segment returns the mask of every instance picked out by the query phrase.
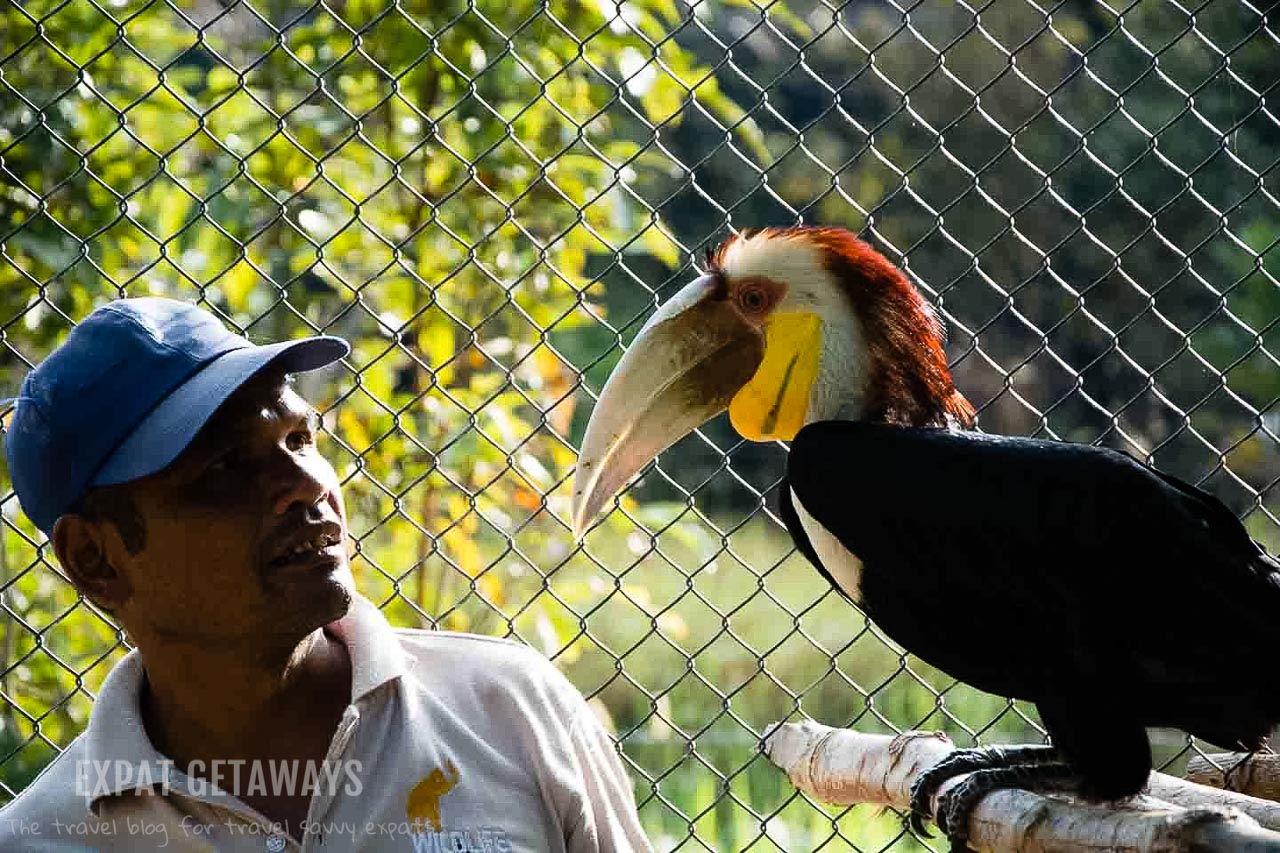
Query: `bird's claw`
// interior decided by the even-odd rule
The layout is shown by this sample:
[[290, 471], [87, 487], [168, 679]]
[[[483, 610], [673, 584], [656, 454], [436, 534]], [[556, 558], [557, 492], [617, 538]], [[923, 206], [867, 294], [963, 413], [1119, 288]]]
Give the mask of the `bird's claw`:
[[932, 838], [932, 834], [926, 829], [925, 822], [933, 819], [933, 814], [926, 812], [920, 812], [912, 809], [909, 815], [908, 821], [911, 831], [916, 835], [922, 838]]
[[938, 814], [936, 821], [951, 845], [951, 853], [962, 853], [968, 850], [969, 820], [976, 802], [985, 791], [978, 792], [976, 787], [970, 784], [971, 776], [967, 779], [962, 780], [941, 795], [939, 799]]
[[918, 775], [911, 788], [910, 799], [909, 824], [912, 831], [923, 838], [931, 838], [932, 834], [925, 827], [926, 822], [935, 820], [931, 805], [931, 801], [939, 783], [933, 782], [930, 775], [934, 768]]
[[910, 826], [915, 833], [926, 838], [933, 837], [925, 828], [925, 821], [933, 821], [945, 832], [942, 821], [943, 813], [940, 807], [936, 819], [932, 807], [932, 799], [944, 782], [956, 775], [967, 770], [963, 765], [968, 755], [968, 751], [957, 751], [944, 758], [939, 762], [918, 775], [912, 786], [910, 796]]

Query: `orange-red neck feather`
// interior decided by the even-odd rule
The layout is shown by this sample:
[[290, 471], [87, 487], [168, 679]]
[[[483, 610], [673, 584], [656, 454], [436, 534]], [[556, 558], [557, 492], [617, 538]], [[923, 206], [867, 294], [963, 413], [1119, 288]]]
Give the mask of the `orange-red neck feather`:
[[845, 290], [860, 321], [870, 361], [864, 418], [917, 426], [946, 424], [948, 414], [962, 427], [973, 427], [976, 411], [953, 384], [943, 345], [945, 338], [942, 326], [932, 309], [903, 273], [875, 249], [842, 228], [812, 228], [804, 235], [824, 250], [829, 271]]

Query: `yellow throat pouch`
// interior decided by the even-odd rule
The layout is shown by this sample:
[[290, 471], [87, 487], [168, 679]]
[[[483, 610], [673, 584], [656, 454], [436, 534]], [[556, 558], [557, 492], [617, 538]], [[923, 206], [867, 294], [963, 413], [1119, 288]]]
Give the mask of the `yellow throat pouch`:
[[813, 313], [787, 313], [766, 320], [764, 356], [755, 376], [734, 396], [729, 408], [732, 425], [740, 435], [752, 441], [791, 440], [804, 425], [812, 387], [817, 375], [821, 349], [821, 318]]

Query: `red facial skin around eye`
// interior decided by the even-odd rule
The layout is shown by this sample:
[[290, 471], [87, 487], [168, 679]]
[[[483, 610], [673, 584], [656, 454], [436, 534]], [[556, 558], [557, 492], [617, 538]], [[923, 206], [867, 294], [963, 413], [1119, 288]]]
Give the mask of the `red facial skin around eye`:
[[729, 295], [738, 311], [747, 319], [758, 324], [776, 307], [786, 293], [787, 288], [785, 284], [769, 277], [749, 277], [729, 279]]

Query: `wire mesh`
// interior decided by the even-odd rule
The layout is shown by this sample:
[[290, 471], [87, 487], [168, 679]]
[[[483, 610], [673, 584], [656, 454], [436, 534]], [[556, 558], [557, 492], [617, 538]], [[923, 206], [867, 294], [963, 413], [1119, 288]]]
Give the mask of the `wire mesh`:
[[[876, 2], [428, 2], [235, 0], [10, 0], [0, 8], [0, 364], [8, 389], [95, 305], [124, 295], [163, 294], [196, 300], [257, 341], [326, 331], [355, 345], [340, 372], [303, 378], [303, 393], [319, 406], [351, 514], [357, 583], [396, 623], [516, 636], [551, 655], [609, 720], [634, 780], [643, 821], [659, 849], [912, 849], [895, 816], [822, 806], [794, 793], [755, 751], [765, 724], [797, 714], [877, 732], [938, 727], [965, 743], [1038, 738], [1034, 709], [969, 689], [906, 654], [829, 590], [792, 549], [772, 509], [786, 448], [746, 444], [717, 420], [665, 453], [580, 545], [568, 533], [569, 475], [586, 414], [610, 367], [656, 303], [695, 273], [700, 248], [741, 227], [813, 221], [859, 229], [902, 266], [943, 311], [957, 383], [978, 407], [984, 430], [1110, 444], [1218, 493], [1272, 552], [1280, 540], [1280, 369], [1280, 203], [1277, 199], [1279, 40], [1271, 13], [1247, 2]], [[84, 727], [97, 685], [128, 644], [118, 628], [78, 597], [6, 486], [0, 553], [0, 789], [11, 798]], [[1173, 767], [1198, 746], [1178, 733], [1155, 733], [1158, 758]]]

